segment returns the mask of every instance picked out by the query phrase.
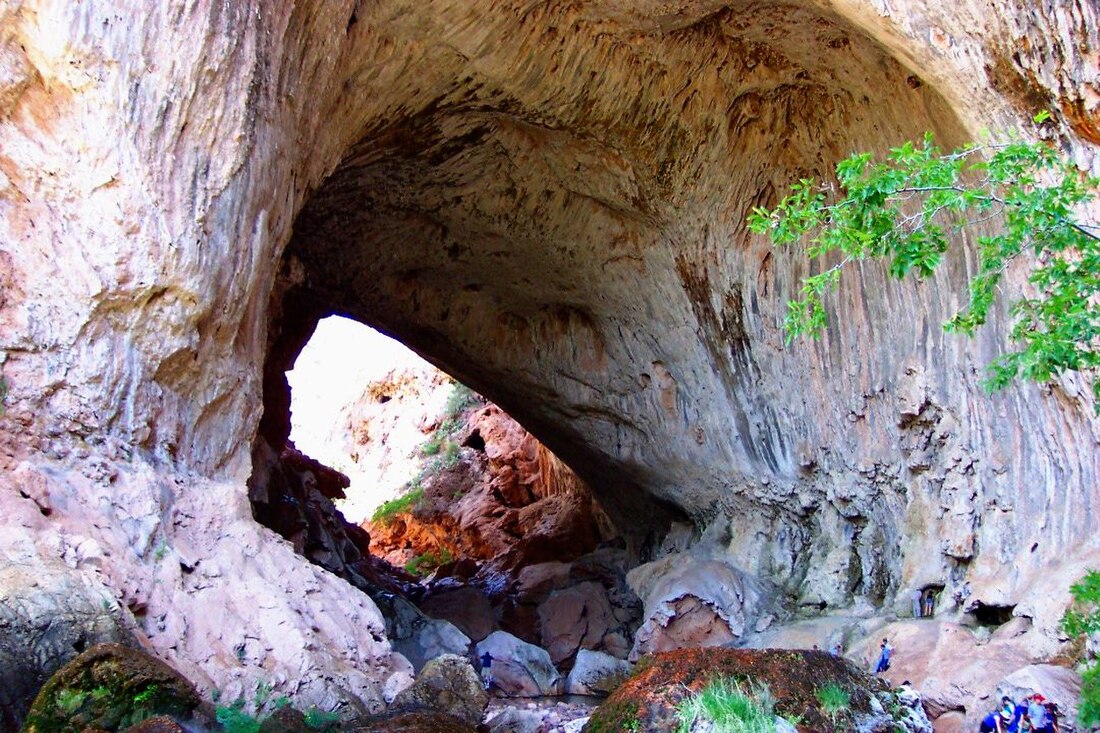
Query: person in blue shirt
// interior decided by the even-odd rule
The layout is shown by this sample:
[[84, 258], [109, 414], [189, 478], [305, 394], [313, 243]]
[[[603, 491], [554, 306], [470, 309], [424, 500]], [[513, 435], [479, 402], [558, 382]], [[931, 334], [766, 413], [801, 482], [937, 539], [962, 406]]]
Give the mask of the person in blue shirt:
[[491, 667], [494, 658], [489, 651], [485, 651], [480, 657], [481, 673], [484, 689], [489, 690], [493, 682], [493, 677]]
[[888, 639], [884, 638], [880, 646], [880, 656], [876, 665], [874, 672], [876, 674], [886, 671], [890, 666], [893, 647], [889, 645]]

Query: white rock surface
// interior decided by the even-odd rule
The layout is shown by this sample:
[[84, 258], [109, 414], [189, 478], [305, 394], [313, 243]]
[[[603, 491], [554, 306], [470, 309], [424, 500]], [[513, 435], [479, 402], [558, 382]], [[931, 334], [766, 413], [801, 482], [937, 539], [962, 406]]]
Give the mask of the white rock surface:
[[546, 650], [523, 641], [503, 631], [496, 631], [477, 644], [478, 657], [487, 652], [493, 656], [492, 673], [495, 687], [505, 696], [528, 697], [560, 694], [564, 681], [552, 663]]
[[604, 652], [582, 649], [577, 654], [575, 662], [566, 679], [565, 690], [566, 694], [587, 695], [605, 695], [610, 693], [631, 675], [633, 668], [632, 664]]
[[[158, 653], [233, 692], [258, 671], [296, 681], [310, 701], [358, 695], [373, 707], [408, 668], [390, 656], [375, 610], [252, 525], [244, 498], [268, 344], [297, 305], [356, 316], [398, 336], [524, 421], [600, 493], [601, 503], [638, 542], [673, 519], [716, 526], [733, 566], [770, 581], [801, 604], [891, 606], [907, 589], [936, 581], [952, 592], [968, 578], [983, 598], [1028, 612], [1049, 641], [1067, 597], [1058, 572], [1096, 553], [1100, 425], [1083, 382], [1072, 376], [987, 397], [977, 370], [1003, 348], [1004, 313], [974, 342], [944, 334], [939, 325], [962, 300], [973, 242], [924, 286], [893, 283], [871, 263], [842, 278], [822, 341], [785, 347], [780, 327], [784, 303], [815, 264], [745, 233], [744, 215], [803, 175], [821, 175], [854, 149], [883, 150], [932, 129], [947, 146], [975, 137], [984, 126], [1052, 137], [1083, 169], [1099, 174], [1100, 10], [1092, 0], [1037, 3], [1020, 0], [838, 0], [729, 7], [700, 0], [604, 0], [517, 8], [497, 0], [131, 3], [0, 0], [0, 361], [8, 391], [0, 428], [0, 481], [8, 494], [20, 465], [46, 487], [52, 515], [21, 526], [23, 512], [3, 512], [3, 527], [40, 542], [43, 557], [100, 565], [108, 588], [147, 606], [141, 622]], [[193, 570], [149, 560], [161, 540]], [[1055, 114], [1048, 131], [1029, 121], [1044, 106]], [[325, 679], [345, 680], [346, 690], [321, 692]]]

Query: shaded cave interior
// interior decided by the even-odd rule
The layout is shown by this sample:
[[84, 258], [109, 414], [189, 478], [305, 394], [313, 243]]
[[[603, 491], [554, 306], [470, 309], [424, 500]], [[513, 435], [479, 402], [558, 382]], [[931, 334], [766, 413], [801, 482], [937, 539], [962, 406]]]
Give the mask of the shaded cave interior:
[[[791, 438], [774, 429], [776, 408], [756, 396], [755, 385], [766, 377], [753, 349], [771, 349], [778, 309], [812, 267], [792, 253], [774, 253], [740, 223], [755, 205], [774, 205], [791, 181], [813, 175], [831, 181], [833, 164], [855, 150], [881, 151], [932, 130], [945, 148], [967, 139], [955, 114], [934, 89], [850, 23], [808, 4], [764, 2], [703, 13], [670, 27], [645, 19], [611, 34], [598, 18], [568, 18], [568, 7], [546, 6], [521, 31], [499, 38], [491, 53], [496, 69], [525, 69], [525, 74], [489, 73], [462, 54], [408, 67], [425, 99], [394, 114], [373, 116], [351, 140], [339, 165], [312, 194], [298, 215], [271, 298], [262, 415], [254, 446], [250, 493], [258, 520], [285, 534], [270, 510], [296, 480], [283, 455], [290, 433], [290, 397], [285, 375], [321, 317], [339, 313], [392, 336], [514, 416], [585, 481], [636, 562], [675, 522], [699, 525], [724, 502], [730, 488], [766, 478], [797, 480], [801, 473]], [[348, 551], [319, 561], [362, 586], [386, 585], [362, 547], [359, 527], [333, 541]], [[741, 510], [788, 511], [748, 494]], [[867, 309], [884, 308], [882, 293], [866, 293]], [[560, 20], [571, 33], [542, 34]], [[864, 570], [882, 580], [884, 568]]]

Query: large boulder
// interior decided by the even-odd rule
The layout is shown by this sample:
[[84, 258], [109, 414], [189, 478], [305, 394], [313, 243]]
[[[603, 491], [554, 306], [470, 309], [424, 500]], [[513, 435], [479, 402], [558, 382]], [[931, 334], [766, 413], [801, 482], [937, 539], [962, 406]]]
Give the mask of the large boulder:
[[630, 663], [603, 652], [582, 649], [577, 654], [575, 663], [567, 677], [565, 688], [566, 694], [589, 695], [610, 694], [632, 674], [634, 666]]
[[168, 665], [144, 652], [117, 644], [98, 644], [80, 654], [54, 674], [38, 693], [27, 716], [22, 733], [79, 733], [86, 728], [103, 728], [116, 730], [158, 714], [165, 714], [175, 718], [187, 718], [199, 705], [201, 700], [194, 686]]
[[414, 684], [397, 695], [393, 702], [394, 709], [428, 709], [448, 714], [475, 726], [482, 721], [489, 697], [477, 673], [465, 657], [447, 654], [427, 662], [418, 675]]
[[546, 650], [523, 641], [503, 631], [496, 631], [477, 644], [477, 653], [479, 657], [487, 652], [493, 656], [492, 669], [494, 684], [504, 696], [529, 697], [559, 694], [564, 682]]
[[589, 581], [553, 593], [538, 607], [542, 642], [554, 663], [558, 664], [571, 659], [581, 648], [592, 649], [601, 647], [605, 636], [617, 623], [605, 589], [601, 584]]
[[494, 609], [484, 592], [474, 586], [463, 586], [455, 588], [449, 588], [431, 595], [419, 605], [425, 614], [434, 618], [447, 620], [475, 642], [481, 641], [498, 628]]
[[1047, 664], [1033, 664], [1021, 668], [1006, 676], [997, 686], [994, 698], [999, 700], [1002, 696], [1008, 696], [1014, 700], [1020, 701], [1029, 696], [1039, 693], [1047, 700], [1056, 704], [1062, 719], [1076, 722], [1082, 682], [1081, 677], [1075, 670], [1064, 667]]
[[[679, 726], [677, 707], [685, 696], [698, 693], [710, 682], [719, 678], [736, 680], [748, 687], [766, 686], [774, 702], [776, 714], [798, 720], [799, 730], [821, 733], [902, 729], [931, 733], [927, 720], [917, 727], [909, 727], [910, 712], [883, 705], [890, 698], [886, 684], [834, 655], [816, 651], [723, 649], [683, 649], [647, 657], [638, 665], [636, 673], [613, 693], [593, 714], [586, 730], [591, 733], [633, 730], [643, 733], [664, 733]], [[849, 697], [849, 703], [834, 718], [823, 709], [817, 693], [829, 682], [838, 685]]]
[[675, 553], [631, 570], [627, 577], [632, 588], [644, 602], [644, 622], [637, 632], [630, 658], [636, 659], [643, 654], [682, 648], [728, 644], [742, 636], [765, 607], [767, 596], [760, 581], [724, 561], [690, 553]]
[[128, 627], [133, 625], [111, 591], [88, 573], [76, 571], [62, 565], [39, 562], [25, 554], [15, 558], [0, 552], [0, 730], [18, 730], [35, 695], [51, 675], [81, 652], [100, 643], [113, 642], [133, 644], [134, 640]]
[[427, 661], [445, 654], [465, 655], [470, 651], [471, 639], [450, 621], [429, 617], [413, 604], [402, 597], [389, 593], [376, 593], [374, 598], [384, 613], [387, 635], [395, 650], [407, 658], [418, 673]]

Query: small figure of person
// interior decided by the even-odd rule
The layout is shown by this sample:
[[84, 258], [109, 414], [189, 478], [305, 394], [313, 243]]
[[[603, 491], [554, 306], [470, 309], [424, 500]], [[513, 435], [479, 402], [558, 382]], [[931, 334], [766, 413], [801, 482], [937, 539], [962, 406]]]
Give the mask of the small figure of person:
[[888, 638], [884, 638], [880, 645], [880, 654], [874, 671], [875, 675], [888, 670], [890, 666], [893, 648], [888, 642]]
[[924, 599], [924, 611], [923, 615], [926, 617], [930, 617], [934, 616], [935, 593], [930, 589], [925, 592]]
[[832, 652], [833, 656], [842, 657], [844, 653], [842, 642], [837, 641], [832, 648]]
[[987, 715], [981, 722], [979, 730], [982, 733], [1008, 733], [1011, 717], [1005, 719], [1005, 710], [994, 710]]
[[1046, 705], [1046, 700], [1043, 695], [1036, 693], [1028, 699], [1027, 715], [1031, 724], [1031, 730], [1037, 733], [1050, 733], [1053, 729]]
[[921, 703], [921, 697], [919, 692], [913, 688], [912, 683], [908, 680], [904, 680], [897, 688], [897, 698], [900, 703], [914, 709], [920, 707]]
[[485, 689], [489, 690], [493, 682], [492, 668], [493, 657], [489, 651], [485, 651], [480, 657], [481, 671], [481, 677]]
[[922, 591], [918, 589], [913, 592], [912, 600], [913, 604], [913, 614], [914, 618], [920, 618], [922, 615]]

